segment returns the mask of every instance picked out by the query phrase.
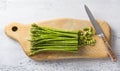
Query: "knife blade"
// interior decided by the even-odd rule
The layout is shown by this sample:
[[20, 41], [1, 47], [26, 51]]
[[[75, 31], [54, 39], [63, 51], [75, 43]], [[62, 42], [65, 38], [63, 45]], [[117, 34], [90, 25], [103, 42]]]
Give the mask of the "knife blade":
[[105, 36], [97, 21], [95, 19], [88, 7], [85, 5], [84, 4], [85, 9], [90, 20], [94, 27], [96, 31], [96, 34], [104, 41], [106, 48], [106, 50], [112, 61], [116, 61], [116, 57], [113, 51], [112, 50], [110, 45], [105, 37]]

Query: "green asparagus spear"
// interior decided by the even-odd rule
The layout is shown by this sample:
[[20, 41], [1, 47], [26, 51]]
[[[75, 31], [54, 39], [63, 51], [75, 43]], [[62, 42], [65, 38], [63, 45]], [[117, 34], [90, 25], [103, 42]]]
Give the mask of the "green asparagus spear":
[[78, 48], [77, 46], [80, 45], [80, 46], [84, 46], [88, 45], [92, 46], [94, 45], [96, 41], [95, 39], [91, 37], [91, 36], [95, 35], [93, 33], [93, 29], [91, 27], [85, 28], [84, 27], [83, 31], [65, 31], [52, 28], [42, 27], [39, 26], [35, 24], [32, 24], [31, 27], [31, 31], [30, 29], [31, 35], [31, 39], [29, 41], [31, 42], [30, 55], [34, 55], [43, 51], [60, 51], [73, 52], [77, 52]]

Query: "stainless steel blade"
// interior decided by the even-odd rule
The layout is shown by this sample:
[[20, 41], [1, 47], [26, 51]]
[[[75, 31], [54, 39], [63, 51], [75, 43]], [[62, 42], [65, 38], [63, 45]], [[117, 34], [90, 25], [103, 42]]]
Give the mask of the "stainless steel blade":
[[93, 25], [95, 29], [97, 34], [99, 35], [97, 36], [103, 37], [104, 35], [98, 23], [95, 19], [87, 6], [85, 4], [85, 9], [87, 13], [89, 18]]

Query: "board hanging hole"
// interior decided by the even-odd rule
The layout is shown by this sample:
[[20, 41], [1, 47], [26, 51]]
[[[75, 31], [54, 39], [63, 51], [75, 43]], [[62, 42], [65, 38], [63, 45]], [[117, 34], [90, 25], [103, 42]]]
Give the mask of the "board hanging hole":
[[19, 29], [18, 28], [17, 26], [13, 26], [12, 29], [13, 32], [15, 32]]

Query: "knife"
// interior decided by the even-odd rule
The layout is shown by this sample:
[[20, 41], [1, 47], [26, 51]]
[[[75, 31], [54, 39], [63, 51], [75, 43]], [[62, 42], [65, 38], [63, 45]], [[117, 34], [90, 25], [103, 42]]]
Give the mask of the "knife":
[[105, 36], [97, 21], [95, 19], [88, 7], [85, 5], [84, 6], [86, 11], [89, 18], [95, 29], [98, 36], [104, 41], [106, 48], [106, 50], [111, 59], [111, 60], [115, 62], [116, 61], [116, 57], [113, 51], [112, 50], [110, 45], [105, 37]]

